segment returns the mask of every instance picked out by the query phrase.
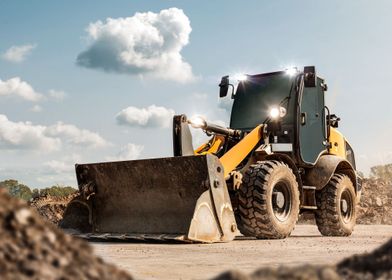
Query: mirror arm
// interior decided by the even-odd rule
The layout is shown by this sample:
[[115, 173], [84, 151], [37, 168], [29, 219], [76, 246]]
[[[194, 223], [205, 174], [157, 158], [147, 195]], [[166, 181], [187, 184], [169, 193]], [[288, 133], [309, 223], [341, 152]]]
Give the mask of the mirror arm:
[[234, 99], [235, 94], [234, 93], [235, 88], [233, 84], [229, 84], [229, 88], [231, 85], [232, 90], [231, 97], [231, 99]]

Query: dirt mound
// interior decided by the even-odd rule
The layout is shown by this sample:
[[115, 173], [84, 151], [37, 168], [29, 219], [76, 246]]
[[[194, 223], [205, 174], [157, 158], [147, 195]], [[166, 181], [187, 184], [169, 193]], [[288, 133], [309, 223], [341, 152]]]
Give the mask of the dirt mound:
[[298, 280], [336, 280], [341, 279], [333, 267], [320, 267], [308, 265], [301, 266], [292, 268], [287, 267], [271, 268], [265, 268], [258, 270], [250, 275], [247, 275], [236, 271], [228, 272], [222, 274], [212, 280], [278, 280], [289, 280], [293, 279]]
[[77, 191], [76, 193], [63, 197], [54, 197], [49, 195], [41, 196], [35, 198], [30, 202], [30, 206], [34, 207], [40, 215], [49, 221], [57, 225], [62, 218], [65, 210], [68, 204], [72, 199], [78, 195]]
[[224, 273], [213, 279], [214, 280], [281, 280], [286, 279], [309, 280], [330, 280], [341, 279], [360, 280], [364, 279], [368, 280], [379, 279], [392, 279], [392, 239], [383, 245], [369, 254], [357, 255], [347, 258], [335, 266], [319, 266], [307, 265], [295, 267], [286, 267], [282, 266], [277, 268], [262, 268], [249, 275], [236, 271], [229, 271]]
[[93, 250], [88, 243], [65, 234], [50, 223], [44, 220], [32, 209], [25, 203], [15, 198], [12, 198], [4, 191], [0, 189], [0, 275], [2, 279], [105, 279], [133, 279], [127, 273], [119, 270], [114, 266], [103, 262], [101, 258], [94, 256]]
[[363, 183], [362, 195], [360, 203], [357, 208], [357, 223], [362, 224], [392, 224], [392, 184], [382, 180], [370, 179], [365, 179]]
[[353, 256], [344, 260], [337, 265], [337, 270], [340, 275], [345, 279], [392, 279], [392, 239], [371, 253], [357, 256]]

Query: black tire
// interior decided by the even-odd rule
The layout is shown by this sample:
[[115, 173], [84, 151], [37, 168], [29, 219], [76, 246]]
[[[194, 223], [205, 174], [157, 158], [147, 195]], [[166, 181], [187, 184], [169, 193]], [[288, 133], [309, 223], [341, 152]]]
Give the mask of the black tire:
[[239, 229], [243, 235], [267, 239], [277, 239], [286, 238], [293, 230], [298, 219], [300, 203], [298, 185], [296, 178], [291, 169], [284, 163], [277, 161], [264, 161], [250, 166], [244, 175], [241, 187], [238, 192], [238, 203], [237, 222]]
[[320, 191], [316, 195], [317, 205], [318, 209], [315, 213], [316, 223], [321, 234], [325, 236], [350, 236], [356, 223], [356, 196], [354, 187], [352, 181], [347, 175], [341, 174], [334, 174], [328, 184]]

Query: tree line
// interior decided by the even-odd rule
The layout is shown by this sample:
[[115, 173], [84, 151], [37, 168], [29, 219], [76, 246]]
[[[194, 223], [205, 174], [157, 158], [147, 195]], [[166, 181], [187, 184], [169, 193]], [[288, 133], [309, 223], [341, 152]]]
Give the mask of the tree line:
[[64, 186], [56, 185], [49, 187], [41, 189], [36, 188], [32, 189], [29, 187], [13, 179], [8, 179], [10, 180], [5, 180], [0, 182], [0, 189], [6, 189], [10, 195], [27, 201], [36, 198], [40, 196], [44, 196], [48, 195], [56, 197], [64, 197], [69, 195], [77, 191], [76, 189], [70, 186]]

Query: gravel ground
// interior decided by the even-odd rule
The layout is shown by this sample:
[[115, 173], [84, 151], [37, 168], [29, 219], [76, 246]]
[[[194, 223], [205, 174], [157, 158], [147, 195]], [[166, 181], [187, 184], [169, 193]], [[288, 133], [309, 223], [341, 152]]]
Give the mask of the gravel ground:
[[392, 237], [392, 226], [384, 225], [357, 225], [352, 236], [348, 237], [322, 237], [318, 232], [316, 227], [312, 225], [299, 225], [289, 239], [279, 240], [240, 240], [229, 243], [213, 244], [154, 244], [132, 243], [93, 243], [96, 253], [109, 262], [114, 263], [125, 270], [129, 271], [137, 279], [207, 279], [215, 277], [225, 271], [234, 269], [246, 273], [250, 273], [262, 267], [269, 266], [273, 268], [282, 265], [289, 266], [309, 264], [322, 265], [333, 265], [345, 258], [355, 254], [360, 254], [372, 251]]

